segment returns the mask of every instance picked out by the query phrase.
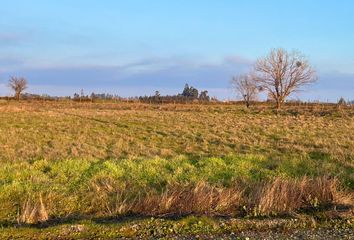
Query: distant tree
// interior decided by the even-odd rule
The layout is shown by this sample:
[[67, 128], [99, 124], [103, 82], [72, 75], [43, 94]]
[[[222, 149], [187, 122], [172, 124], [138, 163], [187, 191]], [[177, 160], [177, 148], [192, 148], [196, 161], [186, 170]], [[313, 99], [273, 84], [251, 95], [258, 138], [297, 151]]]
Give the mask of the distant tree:
[[257, 83], [255, 77], [250, 74], [246, 74], [244, 75], [240, 75], [236, 77], [233, 77], [231, 83], [234, 89], [242, 98], [247, 108], [249, 108], [251, 102], [257, 100], [259, 89], [257, 86]]
[[14, 95], [15, 99], [20, 100], [21, 95], [24, 90], [26, 89], [28, 84], [26, 79], [23, 77], [17, 77], [11, 76], [9, 80], [9, 86], [15, 93]]
[[154, 103], [160, 103], [161, 97], [160, 92], [159, 91], [155, 91], [155, 94], [152, 98]]
[[199, 93], [197, 89], [193, 87], [190, 88], [191, 96], [193, 99], [197, 99], [199, 95]]
[[315, 71], [311, 66], [307, 59], [298, 52], [295, 51], [291, 52], [281, 49], [273, 49], [268, 56], [259, 59], [256, 63], [255, 68], [257, 75], [257, 80], [260, 87], [267, 91], [269, 96], [276, 102], [277, 109], [280, 109], [282, 104], [285, 102], [286, 98], [294, 92], [299, 90], [303, 86], [312, 83], [316, 81], [316, 75]]
[[182, 95], [186, 97], [190, 96], [190, 88], [188, 84], [185, 84], [184, 91], [183, 89]]
[[199, 95], [199, 93], [197, 89], [191, 86], [190, 88], [188, 84], [185, 84], [184, 91], [183, 89], [182, 96], [184, 96], [185, 97], [197, 99]]
[[210, 97], [208, 95], [208, 91], [204, 90], [206, 91], [201, 91], [199, 96], [199, 100], [204, 101], [210, 101]]
[[340, 105], [346, 105], [347, 104], [344, 98], [342, 97], [341, 97], [338, 102], [337, 104]]

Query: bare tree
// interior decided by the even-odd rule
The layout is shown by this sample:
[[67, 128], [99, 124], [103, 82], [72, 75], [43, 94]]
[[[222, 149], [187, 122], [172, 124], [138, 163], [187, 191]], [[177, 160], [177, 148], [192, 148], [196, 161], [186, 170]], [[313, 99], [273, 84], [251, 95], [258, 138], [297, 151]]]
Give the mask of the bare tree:
[[267, 91], [269, 96], [276, 102], [277, 109], [280, 109], [282, 104], [283, 104], [288, 96], [294, 92], [298, 91], [303, 86], [312, 83], [316, 81], [316, 73], [306, 58], [296, 51], [288, 52], [285, 50], [280, 48], [278, 49], [273, 49], [268, 56], [260, 59], [256, 62], [255, 69], [257, 76], [257, 82], [262, 89]]
[[15, 99], [19, 100], [22, 92], [27, 88], [27, 80], [25, 78], [21, 77], [10, 77], [9, 82], [9, 86], [15, 93], [14, 98], [15, 96]]
[[248, 106], [249, 108], [251, 102], [256, 100], [257, 99], [258, 91], [257, 83], [254, 76], [251, 74], [243, 74], [245, 75], [240, 75], [233, 78], [231, 82], [232, 85], [234, 89], [242, 98], [248, 109]]

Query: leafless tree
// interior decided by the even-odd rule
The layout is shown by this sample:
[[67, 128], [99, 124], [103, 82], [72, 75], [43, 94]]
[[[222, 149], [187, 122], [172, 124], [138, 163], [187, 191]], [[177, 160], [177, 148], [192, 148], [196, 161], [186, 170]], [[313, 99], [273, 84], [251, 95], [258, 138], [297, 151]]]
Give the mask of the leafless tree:
[[280, 48], [278, 49], [273, 49], [268, 56], [260, 59], [256, 62], [255, 69], [257, 76], [257, 82], [262, 89], [268, 92], [268, 95], [275, 101], [277, 109], [280, 109], [282, 104], [283, 104], [288, 96], [294, 92], [298, 91], [303, 86], [312, 83], [316, 81], [316, 73], [306, 58], [297, 51], [289, 52]]
[[14, 98], [15, 96], [15, 99], [19, 100], [22, 92], [27, 88], [27, 84], [28, 84], [26, 79], [22, 77], [10, 77], [9, 82], [9, 86], [15, 93]]
[[232, 86], [234, 89], [242, 98], [248, 109], [248, 106], [249, 108], [251, 102], [257, 100], [258, 90], [257, 84], [255, 78], [252, 74], [243, 74], [245, 75], [240, 75], [233, 78], [231, 82]]

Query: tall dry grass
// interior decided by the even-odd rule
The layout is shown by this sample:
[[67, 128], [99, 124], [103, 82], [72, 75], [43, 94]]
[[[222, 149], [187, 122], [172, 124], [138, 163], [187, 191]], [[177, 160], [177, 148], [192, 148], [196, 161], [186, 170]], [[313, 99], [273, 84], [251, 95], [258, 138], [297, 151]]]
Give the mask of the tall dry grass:
[[[81, 192], [77, 205], [72, 214], [85, 216], [104, 217], [112, 217], [133, 215], [163, 217], [176, 217], [189, 215], [224, 216], [232, 217], [243, 216], [266, 216], [292, 214], [300, 212], [325, 210], [340, 205], [345, 205], [351, 209], [354, 205], [354, 192], [342, 190], [337, 179], [325, 177], [312, 178], [306, 177], [299, 179], [287, 179], [278, 177], [270, 181], [264, 181], [247, 185], [238, 183], [228, 187], [215, 186], [205, 182], [184, 185], [178, 184], [170, 184], [160, 192], [153, 189], [146, 189], [146, 193], [131, 186], [125, 186], [117, 185], [113, 178], [108, 177], [92, 182], [84, 196]], [[49, 218], [59, 218], [50, 206], [56, 205], [48, 199], [39, 194], [37, 198], [26, 199], [21, 208], [17, 219], [18, 223], [34, 224], [46, 222]]]
[[165, 191], [160, 194], [147, 195], [142, 199], [137, 201], [132, 208], [132, 212], [136, 214], [141, 214], [150, 216], [177, 216], [193, 214], [200, 215], [222, 215], [226, 216], [236, 214], [240, 206], [243, 202], [243, 191], [235, 187], [231, 188], [225, 188], [212, 186], [205, 182], [200, 182], [195, 185], [182, 186], [178, 185], [168, 187]]
[[297, 211], [301, 209], [305, 209], [323, 207], [329, 206], [335, 204], [353, 204], [352, 194], [344, 194], [340, 189], [337, 179], [325, 177], [320, 177], [313, 179], [306, 177], [298, 180], [277, 178], [271, 182], [258, 186], [258, 189], [253, 193], [251, 198], [249, 199], [254, 207], [255, 211], [261, 214], [284, 213], [289, 213]]
[[91, 214], [108, 215], [127, 215], [132, 214], [136, 215], [166, 217], [191, 215], [226, 216], [239, 216], [244, 215], [261, 216], [283, 214], [292, 214], [301, 211], [325, 209], [338, 204], [352, 206], [354, 205], [354, 197], [353, 192], [343, 191], [337, 179], [325, 177], [312, 178], [306, 177], [299, 179], [287, 179], [278, 177], [273, 180], [260, 182], [250, 185], [244, 185], [236, 184], [230, 187], [222, 187], [214, 186], [205, 182], [199, 182], [195, 184], [181, 185], [169, 185], [161, 192], [151, 191], [143, 193], [134, 192], [134, 188], [117, 188], [112, 181], [95, 183], [90, 196], [90, 206]]
[[37, 199], [33, 199], [27, 198], [23, 205], [22, 206], [19, 212], [17, 220], [18, 223], [35, 224], [46, 222], [49, 219], [47, 211], [43, 201], [42, 195], [39, 195]]

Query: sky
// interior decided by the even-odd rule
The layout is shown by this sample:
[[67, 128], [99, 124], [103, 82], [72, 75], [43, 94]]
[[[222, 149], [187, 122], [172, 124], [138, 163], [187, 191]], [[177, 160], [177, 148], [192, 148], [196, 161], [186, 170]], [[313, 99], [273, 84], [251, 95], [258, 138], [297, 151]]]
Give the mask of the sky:
[[280, 47], [290, 50], [298, 50], [306, 56], [317, 71], [318, 82], [291, 96], [294, 99], [330, 101], [336, 101], [341, 97], [354, 100], [354, 0], [299, 0], [295, 1], [273, 0], [170, 0], [59, 0], [0, 0], [0, 95], [10, 95], [12, 91], [6, 86], [10, 75], [27, 77], [29, 84], [28, 92], [41, 94], [62, 95], [71, 95], [82, 90], [89, 95], [92, 91], [105, 92], [124, 96], [152, 95], [157, 89], [163, 94], [175, 94], [182, 91], [185, 82], [202, 90], [207, 89], [210, 95], [223, 99], [236, 99], [237, 95], [230, 89], [230, 80], [232, 76], [244, 73], [250, 70], [257, 59], [266, 55], [271, 49]]

